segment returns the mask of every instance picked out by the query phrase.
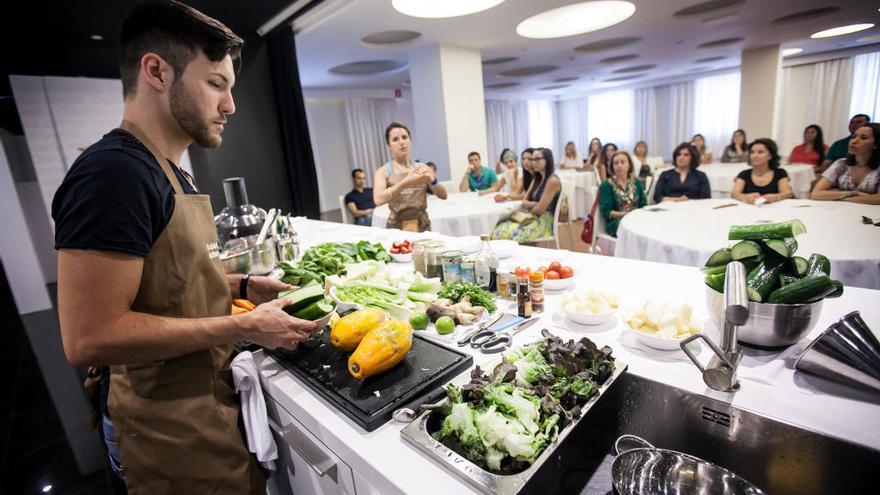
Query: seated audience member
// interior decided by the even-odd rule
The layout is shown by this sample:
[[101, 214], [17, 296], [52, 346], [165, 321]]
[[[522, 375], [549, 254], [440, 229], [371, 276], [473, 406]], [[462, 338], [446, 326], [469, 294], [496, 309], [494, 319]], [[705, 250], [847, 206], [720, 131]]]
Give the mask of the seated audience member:
[[498, 160], [495, 165], [496, 175], [501, 176], [505, 169], [503, 162], [503, 158], [506, 152], [513, 152], [509, 148], [505, 148], [501, 153]]
[[651, 166], [648, 162], [648, 147], [646, 141], [640, 140], [634, 145], [632, 159], [636, 168], [638, 168], [638, 177], [643, 181], [654, 173]]
[[600, 213], [605, 221], [605, 229], [607, 234], [615, 237], [621, 218], [631, 211], [645, 206], [647, 201], [644, 189], [641, 181], [634, 177], [635, 167], [632, 159], [626, 151], [620, 151], [613, 156], [612, 163], [613, 175], [600, 184], [598, 193]]
[[792, 197], [790, 181], [785, 170], [780, 167], [780, 160], [776, 144], [773, 140], [766, 138], [759, 138], [752, 142], [748, 148], [750, 169], [743, 170], [736, 178], [731, 196], [735, 199], [751, 204], [763, 202], [771, 203]]
[[704, 164], [708, 164], [712, 163], [713, 159], [712, 150], [706, 147], [704, 135], [700, 134], [695, 134], [692, 139], [691, 143], [698, 153], [699, 163]]
[[613, 143], [608, 143], [603, 146], [602, 159], [602, 165], [599, 169], [599, 178], [601, 183], [614, 173], [611, 171], [613, 155], [618, 151], [618, 147]]
[[673, 153], [673, 160], [674, 168], [664, 171], [657, 180], [654, 195], [655, 202], [668, 201], [685, 201], [691, 199], [707, 199], [711, 197], [711, 190], [707, 175], [698, 170], [700, 163], [699, 155], [696, 149], [689, 143], [683, 143], [676, 147]]
[[817, 169], [816, 173], [822, 173], [829, 168], [831, 164], [843, 158], [846, 158], [848, 154], [848, 144], [856, 130], [864, 126], [870, 122], [870, 117], [865, 114], [857, 114], [850, 119], [848, 127], [849, 135], [834, 142], [827, 151], [821, 166]]
[[479, 192], [480, 196], [497, 192], [512, 193], [518, 193], [522, 192], [522, 178], [518, 168], [514, 152], [508, 149], [502, 157], [502, 162], [504, 169], [501, 175], [499, 175], [498, 180], [488, 189]]
[[344, 196], [344, 204], [352, 216], [356, 225], [371, 226], [372, 213], [375, 208], [373, 197], [373, 189], [365, 187], [366, 175], [364, 171], [360, 168], [356, 168], [351, 173], [353, 184], [353, 189]]
[[525, 198], [534, 177], [532, 170], [532, 158], [535, 148], [526, 148], [521, 152], [522, 173], [521, 175], [519, 192], [511, 192], [494, 195], [495, 202], [502, 202], [510, 200], [521, 200]]
[[561, 182], [559, 178], [554, 172], [554, 161], [552, 151], [546, 148], [537, 148], [532, 155], [532, 167], [533, 178], [521, 206], [521, 211], [532, 214], [534, 218], [530, 221], [526, 221], [518, 223], [511, 219], [503, 220], [496, 225], [492, 235], [492, 239], [509, 239], [521, 242], [530, 242], [553, 235], [553, 217], [558, 201], [561, 188]]
[[730, 144], [724, 149], [721, 159], [721, 163], [732, 163], [747, 162], [749, 158], [749, 146], [744, 129], [739, 129], [733, 132]]
[[469, 165], [460, 182], [460, 192], [475, 191], [482, 191], [490, 188], [498, 179], [496, 172], [491, 168], [482, 166], [480, 154], [475, 151], [468, 153], [468, 161]]
[[577, 150], [574, 141], [569, 141], [565, 146], [564, 155], [562, 160], [560, 163], [560, 169], [579, 169], [583, 168], [583, 160]]
[[822, 129], [817, 125], [813, 124], [806, 127], [803, 134], [803, 143], [794, 147], [789, 156], [788, 163], [807, 164], [812, 165], [816, 170], [820, 167], [824, 156], [828, 149], [828, 146], [824, 144], [824, 139]]
[[432, 170], [434, 178], [430, 184], [427, 193], [428, 194], [434, 195], [438, 198], [443, 200], [447, 199], [447, 192], [442, 184], [439, 183], [439, 179], [437, 177], [437, 167], [435, 163], [430, 161], [425, 164]]
[[839, 200], [876, 205], [880, 205], [880, 146], [880, 124], [870, 123], [857, 129], [849, 141], [848, 150], [848, 156], [835, 161], [823, 174], [814, 187], [811, 198], [815, 200]]
[[592, 171], [598, 171], [602, 158], [602, 143], [598, 138], [594, 137], [591, 141], [589, 146], [588, 157], [584, 161], [583, 170]]

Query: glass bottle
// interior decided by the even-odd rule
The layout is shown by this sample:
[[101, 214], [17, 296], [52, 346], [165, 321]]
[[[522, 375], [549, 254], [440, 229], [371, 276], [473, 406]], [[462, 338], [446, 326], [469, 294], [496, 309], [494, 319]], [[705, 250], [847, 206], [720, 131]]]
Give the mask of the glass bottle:
[[495, 292], [497, 287], [497, 278], [498, 259], [491, 247], [489, 235], [481, 235], [482, 247], [476, 257], [475, 264], [475, 276], [477, 285], [491, 292]]

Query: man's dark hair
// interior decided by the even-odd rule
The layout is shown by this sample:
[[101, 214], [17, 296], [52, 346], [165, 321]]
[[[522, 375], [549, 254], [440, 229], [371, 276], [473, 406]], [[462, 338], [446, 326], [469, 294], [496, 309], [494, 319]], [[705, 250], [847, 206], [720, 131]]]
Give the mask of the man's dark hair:
[[853, 116], [852, 116], [850, 120], [851, 121], [858, 118], [862, 118], [866, 119], [866, 122], [871, 122], [871, 119], [869, 115], [865, 114], [857, 114]]
[[244, 41], [224, 24], [188, 6], [173, 0], [147, 0], [134, 5], [123, 23], [121, 31], [121, 41], [120, 68], [124, 97], [133, 96], [136, 89], [141, 60], [146, 53], [152, 52], [158, 55], [172, 67], [176, 78], [180, 77], [188, 63], [194, 59], [201, 50], [210, 61], [217, 62], [229, 55], [234, 60], [239, 58]]
[[479, 153], [475, 151], [471, 151], [473, 152], [468, 153], [467, 157], [469, 160], [471, 156], [476, 156], [479, 158], [481, 158]]
[[351, 171], [351, 177], [353, 180], [356, 176], [356, 175], [358, 172], [365, 173], [363, 169], [359, 168], [356, 168]]
[[437, 167], [435, 163], [431, 161], [426, 162], [426, 164], [428, 167], [432, 167], [432, 168], [436, 169]]

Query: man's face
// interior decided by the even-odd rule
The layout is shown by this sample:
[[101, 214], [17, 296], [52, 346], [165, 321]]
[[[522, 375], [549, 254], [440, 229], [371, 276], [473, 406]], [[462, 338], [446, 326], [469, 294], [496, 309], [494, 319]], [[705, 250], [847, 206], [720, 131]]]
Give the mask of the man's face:
[[858, 129], [866, 125], [869, 121], [864, 117], [853, 117], [849, 123], [849, 131], [851, 135], [855, 133]]
[[357, 189], [363, 189], [365, 185], [366, 177], [365, 173], [360, 171], [355, 173], [353, 180], [354, 188]]
[[480, 175], [482, 168], [480, 155], [472, 155], [468, 157], [469, 167], [470, 171], [476, 175]]
[[234, 113], [235, 107], [231, 91], [235, 81], [235, 76], [231, 57], [227, 56], [218, 62], [212, 62], [200, 50], [198, 55], [187, 65], [182, 74], [178, 75], [172, 84], [169, 96], [170, 112], [182, 129], [197, 145], [207, 148], [216, 148], [222, 143], [222, 134], [228, 115]]

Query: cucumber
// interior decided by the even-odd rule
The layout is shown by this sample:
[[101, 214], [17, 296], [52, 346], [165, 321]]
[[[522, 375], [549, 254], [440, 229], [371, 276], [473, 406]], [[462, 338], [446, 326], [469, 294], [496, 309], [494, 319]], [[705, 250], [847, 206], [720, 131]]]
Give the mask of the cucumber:
[[826, 296], [826, 297], [831, 298], [836, 298], [842, 296], [844, 291], [844, 288], [843, 283], [837, 280], [832, 280], [833, 283], [835, 287], [835, 291]]
[[771, 263], [765, 262], [758, 265], [758, 267], [749, 274], [747, 281], [747, 288], [749, 300], [756, 302], [764, 302], [773, 289], [777, 284], [779, 274], [783, 266], [783, 263]]
[[732, 261], [731, 253], [729, 248], [723, 248], [715, 251], [708, 259], [705, 264], [706, 267], [723, 266]]
[[791, 257], [791, 274], [799, 278], [807, 277], [809, 265], [807, 260], [802, 257], [796, 256]]
[[729, 227], [728, 240], [755, 240], [778, 239], [793, 238], [801, 234], [806, 233], [806, 229], [803, 223], [797, 219], [789, 221], [769, 224], [745, 225], [737, 225]]
[[784, 274], [780, 274], [780, 282], [782, 286], [784, 286], [797, 281], [800, 279], [797, 277]]
[[310, 321], [319, 319], [329, 313], [334, 309], [334, 305], [322, 299], [318, 301], [314, 302], [292, 314], [292, 316], [305, 320], [310, 320]]
[[724, 290], [725, 272], [720, 272], [722, 273], [707, 275], [705, 279], [707, 284], [713, 289], [718, 292], [723, 293]]
[[804, 303], [812, 300], [817, 297], [821, 298], [829, 294], [829, 289], [836, 289], [832, 280], [826, 275], [815, 276], [803, 278], [773, 291], [768, 298], [768, 302], [772, 304], [795, 304]]
[[825, 256], [818, 253], [814, 253], [809, 257], [808, 262], [807, 276], [810, 276], [824, 274], [830, 276], [831, 272], [831, 267], [830, 260]]
[[764, 243], [769, 249], [785, 258], [791, 258], [796, 251], [798, 246], [797, 241], [793, 238], [788, 238], [784, 239], [769, 239]]
[[714, 275], [720, 273], [726, 273], [726, 264], [724, 265], [714, 266], [710, 266], [704, 267], [700, 269], [705, 275]]
[[311, 304], [324, 299], [324, 289], [317, 282], [313, 281], [300, 288], [281, 292], [278, 296], [279, 298], [286, 297], [292, 297], [292, 302], [283, 308], [288, 314], [293, 314]]
[[758, 260], [763, 257], [760, 245], [756, 242], [751, 240], [745, 240], [736, 244], [730, 248], [731, 256], [732, 260], [754, 259]]

